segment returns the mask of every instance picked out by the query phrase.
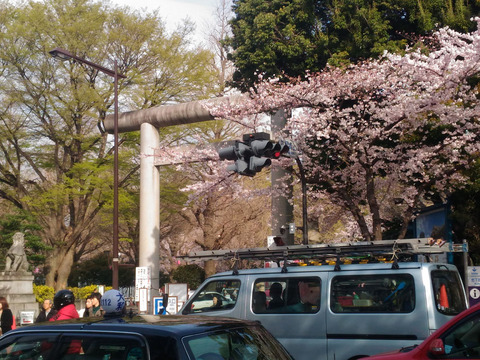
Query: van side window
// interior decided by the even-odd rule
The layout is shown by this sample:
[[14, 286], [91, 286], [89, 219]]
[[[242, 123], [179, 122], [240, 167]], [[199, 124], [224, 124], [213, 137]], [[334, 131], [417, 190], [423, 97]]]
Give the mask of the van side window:
[[332, 279], [331, 288], [331, 310], [336, 313], [407, 313], [413, 311], [415, 307], [415, 297], [414, 280], [412, 276], [408, 274], [393, 274], [389, 275], [379, 275], [337, 276]]
[[435, 297], [436, 307], [439, 312], [449, 315], [455, 315], [466, 309], [465, 299], [462, 284], [457, 273], [453, 271], [443, 270], [435, 270], [431, 272], [432, 283]]
[[240, 288], [240, 280], [220, 280], [218, 281], [212, 281], [206, 284], [195, 296], [189, 307], [183, 310], [183, 314], [216, 311], [230, 309], [234, 308]]
[[319, 277], [296, 277], [290, 278], [280, 277], [282, 278], [257, 279], [255, 283], [252, 298], [252, 311], [257, 314], [294, 313], [313, 313], [318, 312], [320, 305], [320, 297], [321, 283]]

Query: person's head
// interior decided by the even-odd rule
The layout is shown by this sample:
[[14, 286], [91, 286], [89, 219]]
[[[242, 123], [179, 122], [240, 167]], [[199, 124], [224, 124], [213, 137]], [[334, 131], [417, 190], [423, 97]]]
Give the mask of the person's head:
[[90, 297], [91, 297], [93, 307], [99, 307], [102, 296], [100, 293], [96, 292], [95, 292], [93, 293], [92, 293]]
[[48, 299], [45, 299], [42, 306], [45, 311], [49, 310], [53, 307], [53, 303], [52, 300]]
[[90, 297], [89, 295], [86, 299], [86, 301], [85, 308], [89, 309], [90, 308], [93, 306], [92, 299], [91, 295]]
[[218, 296], [214, 296], [213, 299], [213, 306], [216, 307], [221, 307], [222, 305], [222, 301]]
[[276, 298], [281, 297], [281, 296], [283, 289], [281, 284], [277, 282], [276, 282], [272, 284], [270, 288], [270, 296]]
[[68, 305], [76, 303], [75, 302], [75, 298], [73, 293], [69, 290], [59, 290], [55, 295], [53, 301], [55, 310], [59, 310]]
[[300, 281], [298, 284], [299, 292], [301, 300], [304, 304], [318, 305], [319, 304], [320, 294], [320, 289], [319, 284], [312, 282], [306, 282]]
[[0, 297], [0, 310], [6, 309], [10, 308], [9, 307], [8, 303], [5, 297]]

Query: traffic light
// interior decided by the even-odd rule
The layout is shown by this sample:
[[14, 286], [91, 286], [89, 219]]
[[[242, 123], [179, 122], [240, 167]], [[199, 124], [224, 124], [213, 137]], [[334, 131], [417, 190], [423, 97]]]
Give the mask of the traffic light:
[[277, 159], [281, 157], [281, 155], [288, 153], [290, 151], [290, 147], [284, 142], [283, 141], [281, 142], [276, 143], [272, 151], [272, 158]]
[[261, 132], [259, 133], [247, 134], [243, 135], [243, 142], [235, 141], [235, 144], [218, 150], [219, 156], [221, 160], [232, 160], [236, 162], [231, 165], [227, 166], [227, 170], [239, 173], [240, 175], [253, 176], [267, 166], [271, 166], [271, 159], [278, 159], [281, 155], [289, 150], [289, 147], [285, 144], [277, 143], [270, 141], [270, 134]]
[[228, 165], [226, 170], [236, 172], [242, 175], [253, 176], [254, 174], [249, 171], [249, 162], [251, 150], [248, 145], [238, 141], [235, 141], [235, 144], [218, 150], [218, 153], [221, 160], [235, 160], [234, 164]]

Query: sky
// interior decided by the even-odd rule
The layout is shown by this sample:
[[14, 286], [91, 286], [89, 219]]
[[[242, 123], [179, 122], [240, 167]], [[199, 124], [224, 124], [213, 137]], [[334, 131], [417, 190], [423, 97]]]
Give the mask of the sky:
[[196, 31], [194, 37], [199, 40], [203, 40], [206, 36], [204, 35], [207, 31], [208, 24], [213, 21], [213, 14], [218, 4], [219, 0], [109, 0], [118, 5], [127, 5], [131, 8], [152, 10], [159, 9], [160, 16], [166, 21], [167, 29], [171, 31], [184, 19], [188, 17], [191, 20], [196, 24]]

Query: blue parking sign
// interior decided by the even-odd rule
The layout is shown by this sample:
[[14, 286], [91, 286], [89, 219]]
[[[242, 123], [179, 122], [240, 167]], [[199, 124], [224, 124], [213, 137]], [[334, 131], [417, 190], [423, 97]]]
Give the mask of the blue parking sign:
[[166, 311], [166, 309], [163, 305], [163, 298], [161, 297], [155, 297], [153, 298], [154, 304], [154, 315], [164, 315]]

